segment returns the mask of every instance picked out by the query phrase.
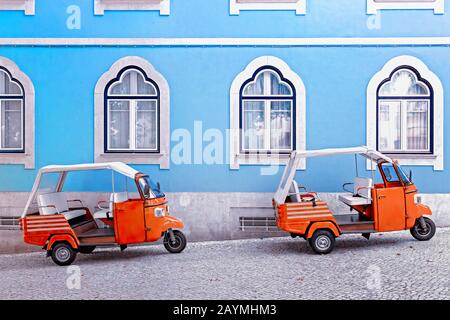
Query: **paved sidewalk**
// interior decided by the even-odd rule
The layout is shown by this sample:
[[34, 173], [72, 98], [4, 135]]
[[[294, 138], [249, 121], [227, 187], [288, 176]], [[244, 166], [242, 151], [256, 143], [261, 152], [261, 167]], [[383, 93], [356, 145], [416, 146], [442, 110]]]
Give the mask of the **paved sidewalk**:
[[335, 251], [327, 256], [314, 255], [304, 240], [286, 238], [200, 243], [190, 243], [185, 251], [178, 255], [168, 254], [162, 246], [132, 247], [122, 253], [116, 249], [101, 249], [90, 255], [78, 255], [75, 265], [81, 267], [81, 289], [68, 289], [66, 282], [72, 270], [54, 265], [50, 258], [46, 258], [44, 252], [14, 255], [0, 255], [0, 290], [2, 299], [209, 299], [428, 299], [450, 299], [450, 229], [438, 229], [435, 238], [429, 242], [419, 242], [413, 239], [408, 232], [373, 235], [370, 242], [358, 235], [344, 236], [337, 240]]

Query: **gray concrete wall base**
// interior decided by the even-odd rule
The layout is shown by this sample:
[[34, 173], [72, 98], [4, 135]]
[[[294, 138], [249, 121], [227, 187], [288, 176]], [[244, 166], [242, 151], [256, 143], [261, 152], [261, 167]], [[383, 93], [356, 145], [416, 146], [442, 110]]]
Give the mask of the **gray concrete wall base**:
[[[269, 193], [167, 193], [171, 214], [180, 218], [185, 222], [185, 232], [189, 241], [204, 241], [270, 237], [284, 235], [280, 232], [241, 231], [239, 227], [239, 217], [273, 217], [274, 213], [271, 202], [273, 194]], [[423, 203], [430, 206], [433, 211], [433, 218], [438, 227], [450, 227], [450, 194], [422, 194]], [[3, 192], [0, 196], [0, 216], [20, 216], [29, 193]], [[23, 245], [21, 231], [0, 230], [0, 253], [23, 252], [39, 249], [31, 246]], [[82, 199], [90, 208], [94, 208], [98, 201], [110, 199], [108, 193], [68, 193], [68, 199]], [[349, 213], [349, 208], [338, 201], [339, 193], [324, 193], [320, 195], [329, 205], [335, 214]]]

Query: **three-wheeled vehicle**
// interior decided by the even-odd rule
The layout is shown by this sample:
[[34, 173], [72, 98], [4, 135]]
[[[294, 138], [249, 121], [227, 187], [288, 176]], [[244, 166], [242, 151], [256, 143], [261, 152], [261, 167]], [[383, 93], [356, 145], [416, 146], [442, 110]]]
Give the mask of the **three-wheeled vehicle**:
[[[407, 176], [398, 163], [381, 153], [366, 147], [354, 147], [356, 148], [327, 149], [292, 153], [288, 164], [285, 169], [283, 176], [273, 200], [277, 221], [277, 226], [282, 230], [290, 233], [292, 237], [302, 237], [307, 240], [314, 251], [320, 254], [327, 254], [333, 250], [336, 238], [342, 235], [351, 233], [362, 234], [365, 238], [369, 239], [371, 233], [407, 230], [409, 229], [413, 237], [421, 241], [429, 240], [434, 236], [436, 228], [434, 222], [426, 216], [432, 214], [430, 208], [422, 204], [416, 187], [411, 180], [411, 175]], [[307, 191], [305, 187], [299, 186], [294, 179], [301, 158], [340, 155], [351, 154], [355, 155], [356, 165], [356, 176], [353, 183], [347, 183], [343, 185], [345, 193], [339, 196], [339, 201], [350, 208], [350, 214], [338, 214], [331, 211], [328, 204], [320, 198], [317, 192]], [[358, 155], [368, 159], [371, 165], [371, 177], [360, 177], [358, 173]], [[374, 184], [374, 164], [378, 168], [382, 182]], [[347, 189], [352, 186], [352, 190]]]
[[[77, 253], [91, 253], [98, 246], [119, 245], [123, 251], [127, 245], [154, 242], [163, 237], [165, 248], [172, 253], [179, 253], [183, 251], [186, 245], [186, 238], [180, 230], [184, 227], [182, 221], [174, 217], [168, 215], [168, 206], [165, 196], [160, 190], [159, 183], [155, 184], [149, 177], [125, 164], [120, 162], [71, 165], [52, 165], [41, 168], [38, 173], [20, 221], [25, 243], [42, 246], [57, 265], [69, 265], [75, 260]], [[81, 200], [73, 200], [67, 199], [63, 188], [69, 173], [73, 172], [106, 170], [111, 172], [112, 191], [108, 200], [100, 201], [95, 209], [91, 211]], [[118, 174], [124, 177], [126, 187], [115, 191], [115, 177]], [[136, 192], [129, 192], [127, 182], [132, 179], [132, 186]]]

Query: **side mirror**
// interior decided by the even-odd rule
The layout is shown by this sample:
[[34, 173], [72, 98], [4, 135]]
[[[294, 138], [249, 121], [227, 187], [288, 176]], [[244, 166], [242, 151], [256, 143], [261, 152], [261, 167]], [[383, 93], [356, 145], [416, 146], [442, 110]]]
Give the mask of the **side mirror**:
[[412, 181], [412, 170], [410, 170], [409, 173], [408, 178], [411, 183]]
[[161, 187], [159, 182], [157, 182], [157, 187], [158, 191], [161, 191]]

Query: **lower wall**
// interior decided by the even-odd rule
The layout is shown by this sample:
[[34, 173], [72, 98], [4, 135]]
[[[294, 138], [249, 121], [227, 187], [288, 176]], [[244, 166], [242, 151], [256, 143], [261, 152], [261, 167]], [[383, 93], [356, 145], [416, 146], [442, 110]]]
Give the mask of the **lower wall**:
[[[272, 206], [272, 193], [233, 193], [167, 193], [171, 214], [180, 218], [185, 222], [185, 232], [189, 241], [200, 241], [223, 240], [277, 236], [283, 235], [285, 233], [273, 231], [240, 231], [239, 217], [274, 217]], [[422, 194], [422, 203], [430, 206], [433, 211], [433, 218], [438, 227], [450, 227], [450, 194]], [[0, 217], [20, 216], [29, 193], [3, 192], [0, 196]], [[40, 249], [23, 244], [21, 232], [17, 230], [0, 230], [0, 253], [23, 252]], [[109, 200], [109, 194], [103, 193], [68, 193], [68, 199], [82, 199], [89, 208], [94, 208], [99, 200]], [[338, 193], [324, 193], [320, 196], [327, 202], [334, 213], [348, 213], [350, 209], [338, 201]]]

